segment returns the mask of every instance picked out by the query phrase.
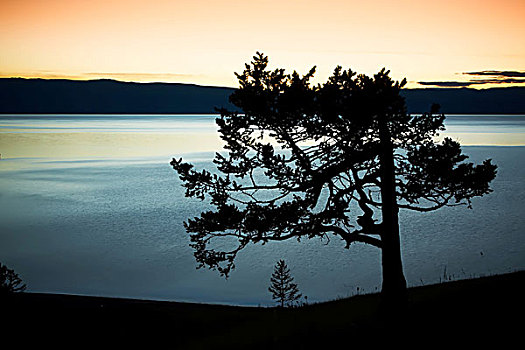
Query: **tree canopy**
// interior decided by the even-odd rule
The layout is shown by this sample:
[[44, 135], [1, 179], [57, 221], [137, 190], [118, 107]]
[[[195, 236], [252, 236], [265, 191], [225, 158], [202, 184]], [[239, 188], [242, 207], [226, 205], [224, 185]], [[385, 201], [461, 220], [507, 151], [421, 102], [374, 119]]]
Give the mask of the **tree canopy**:
[[[209, 200], [215, 208], [185, 222], [199, 266], [212, 268], [227, 276], [234, 266], [235, 257], [247, 244], [337, 235], [347, 248], [357, 241], [381, 248], [384, 255], [392, 247], [399, 252], [398, 208], [428, 213], [446, 206], [465, 205], [471, 207], [471, 198], [491, 193], [489, 183], [495, 178], [496, 167], [489, 159], [477, 165], [467, 161], [458, 142], [448, 138], [438, 143], [435, 138], [444, 128], [444, 116], [435, 104], [427, 114], [409, 115], [400, 91], [407, 81], [393, 82], [385, 68], [371, 77], [338, 67], [324, 84], [312, 85], [310, 81], [315, 72], [315, 67], [302, 77], [296, 72], [286, 74], [284, 69], [268, 70], [268, 58], [259, 52], [239, 75], [239, 87], [230, 97], [230, 101], [244, 112], [240, 113], [221, 109], [217, 122], [225, 151], [215, 155], [216, 171], [198, 170], [191, 164], [175, 159], [171, 163], [186, 187], [186, 196]], [[226, 236], [237, 243], [229, 249], [216, 241]], [[383, 260], [383, 281], [387, 271]], [[401, 261], [386, 264], [396, 265]]]

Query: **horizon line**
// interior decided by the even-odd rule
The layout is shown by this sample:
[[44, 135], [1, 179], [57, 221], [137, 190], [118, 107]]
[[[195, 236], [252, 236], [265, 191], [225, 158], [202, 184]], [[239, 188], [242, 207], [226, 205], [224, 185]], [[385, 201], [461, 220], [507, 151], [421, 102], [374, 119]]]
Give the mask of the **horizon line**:
[[[28, 77], [22, 76], [0, 76], [0, 79], [12, 79], [35, 80], [57, 81], [60, 80], [79, 82], [113, 81], [112, 82], [128, 84], [154, 84], [177, 85], [184, 85], [208, 88], [217, 88], [236, 89], [239, 87], [212, 85], [205, 85], [197, 83], [185, 82], [150, 81], [122, 80], [111, 78], [106, 78], [102, 77], [98, 78], [64, 77], [36, 77], [32, 76]], [[480, 86], [475, 87], [469, 86], [442, 86], [436, 85], [434, 86], [416, 83], [423, 86], [419, 87], [402, 88], [405, 90], [428, 90], [432, 89], [439, 90], [457, 90], [461, 89], [478, 90], [498, 89], [517, 88], [525, 88], [525, 86], [510, 84], [507, 86], [490, 86], [486, 87]]]

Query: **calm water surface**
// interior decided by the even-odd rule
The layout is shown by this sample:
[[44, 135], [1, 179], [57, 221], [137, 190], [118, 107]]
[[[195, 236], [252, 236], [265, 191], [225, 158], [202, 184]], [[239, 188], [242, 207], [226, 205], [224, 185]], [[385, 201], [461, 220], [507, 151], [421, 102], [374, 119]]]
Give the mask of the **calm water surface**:
[[[272, 303], [267, 289], [273, 266], [278, 259], [286, 260], [302, 292], [313, 302], [352, 295], [358, 291], [373, 292], [380, 287], [380, 258], [378, 249], [357, 244], [347, 251], [337, 238], [325, 243], [317, 240], [251, 246], [239, 254], [236, 269], [228, 280], [219, 277], [216, 272], [196, 269], [188, 238], [181, 222], [198, 214], [206, 205], [196, 200], [184, 198], [180, 182], [168, 163], [172, 157], [184, 157], [200, 167], [212, 167], [213, 152], [222, 146], [214, 122], [215, 116], [124, 116], [83, 115], [79, 116], [2, 116], [0, 123], [0, 261], [15, 269], [33, 291], [251, 305]], [[499, 167], [492, 194], [474, 201], [474, 209], [450, 208], [427, 214], [401, 212], [402, 246], [406, 276], [410, 286], [438, 282], [445, 276], [456, 279], [525, 269], [525, 212], [523, 208], [525, 189], [525, 116], [447, 116], [447, 135], [461, 141], [473, 161], [492, 158]]]

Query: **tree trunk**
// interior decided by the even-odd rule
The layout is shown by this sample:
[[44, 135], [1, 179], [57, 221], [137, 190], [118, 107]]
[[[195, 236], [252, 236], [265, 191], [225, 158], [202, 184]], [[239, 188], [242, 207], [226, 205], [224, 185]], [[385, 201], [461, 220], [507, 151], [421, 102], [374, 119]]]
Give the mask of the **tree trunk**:
[[395, 187], [395, 167], [393, 153], [393, 148], [389, 131], [386, 123], [381, 123], [380, 129], [381, 149], [380, 159], [381, 175], [382, 219], [382, 231], [381, 235], [382, 245], [382, 274], [383, 278], [382, 289], [383, 304], [387, 307], [396, 309], [404, 306], [407, 301], [407, 289], [406, 282], [403, 271], [400, 244], [398, 209]]

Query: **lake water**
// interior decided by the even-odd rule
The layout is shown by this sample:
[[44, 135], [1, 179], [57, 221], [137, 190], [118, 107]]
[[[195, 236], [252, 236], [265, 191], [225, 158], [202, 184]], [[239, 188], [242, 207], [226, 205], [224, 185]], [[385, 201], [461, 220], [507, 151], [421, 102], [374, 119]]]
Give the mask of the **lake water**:
[[[249, 305], [269, 305], [273, 303], [267, 289], [273, 266], [278, 259], [285, 259], [300, 289], [312, 302], [344, 297], [360, 292], [373, 292], [380, 289], [381, 278], [379, 250], [358, 243], [346, 251], [342, 242], [333, 238], [329, 243], [316, 240], [292, 241], [250, 246], [239, 254], [236, 268], [227, 281], [213, 271], [196, 269], [187, 234], [182, 225], [183, 221], [200, 213], [204, 205], [197, 200], [185, 198], [178, 177], [169, 164], [172, 157], [183, 157], [203, 167], [210, 167], [214, 151], [220, 149], [221, 144], [212, 115], [113, 116], [93, 115], [0, 116], [0, 261], [18, 272], [31, 291]], [[492, 194], [475, 200], [473, 210], [462, 207], [447, 208], [428, 214], [401, 211], [402, 248], [406, 277], [410, 286], [439, 282], [445, 278], [458, 279], [525, 269], [525, 116], [462, 116], [447, 116], [447, 135], [460, 140], [466, 153], [476, 162], [491, 157], [499, 167]]]

